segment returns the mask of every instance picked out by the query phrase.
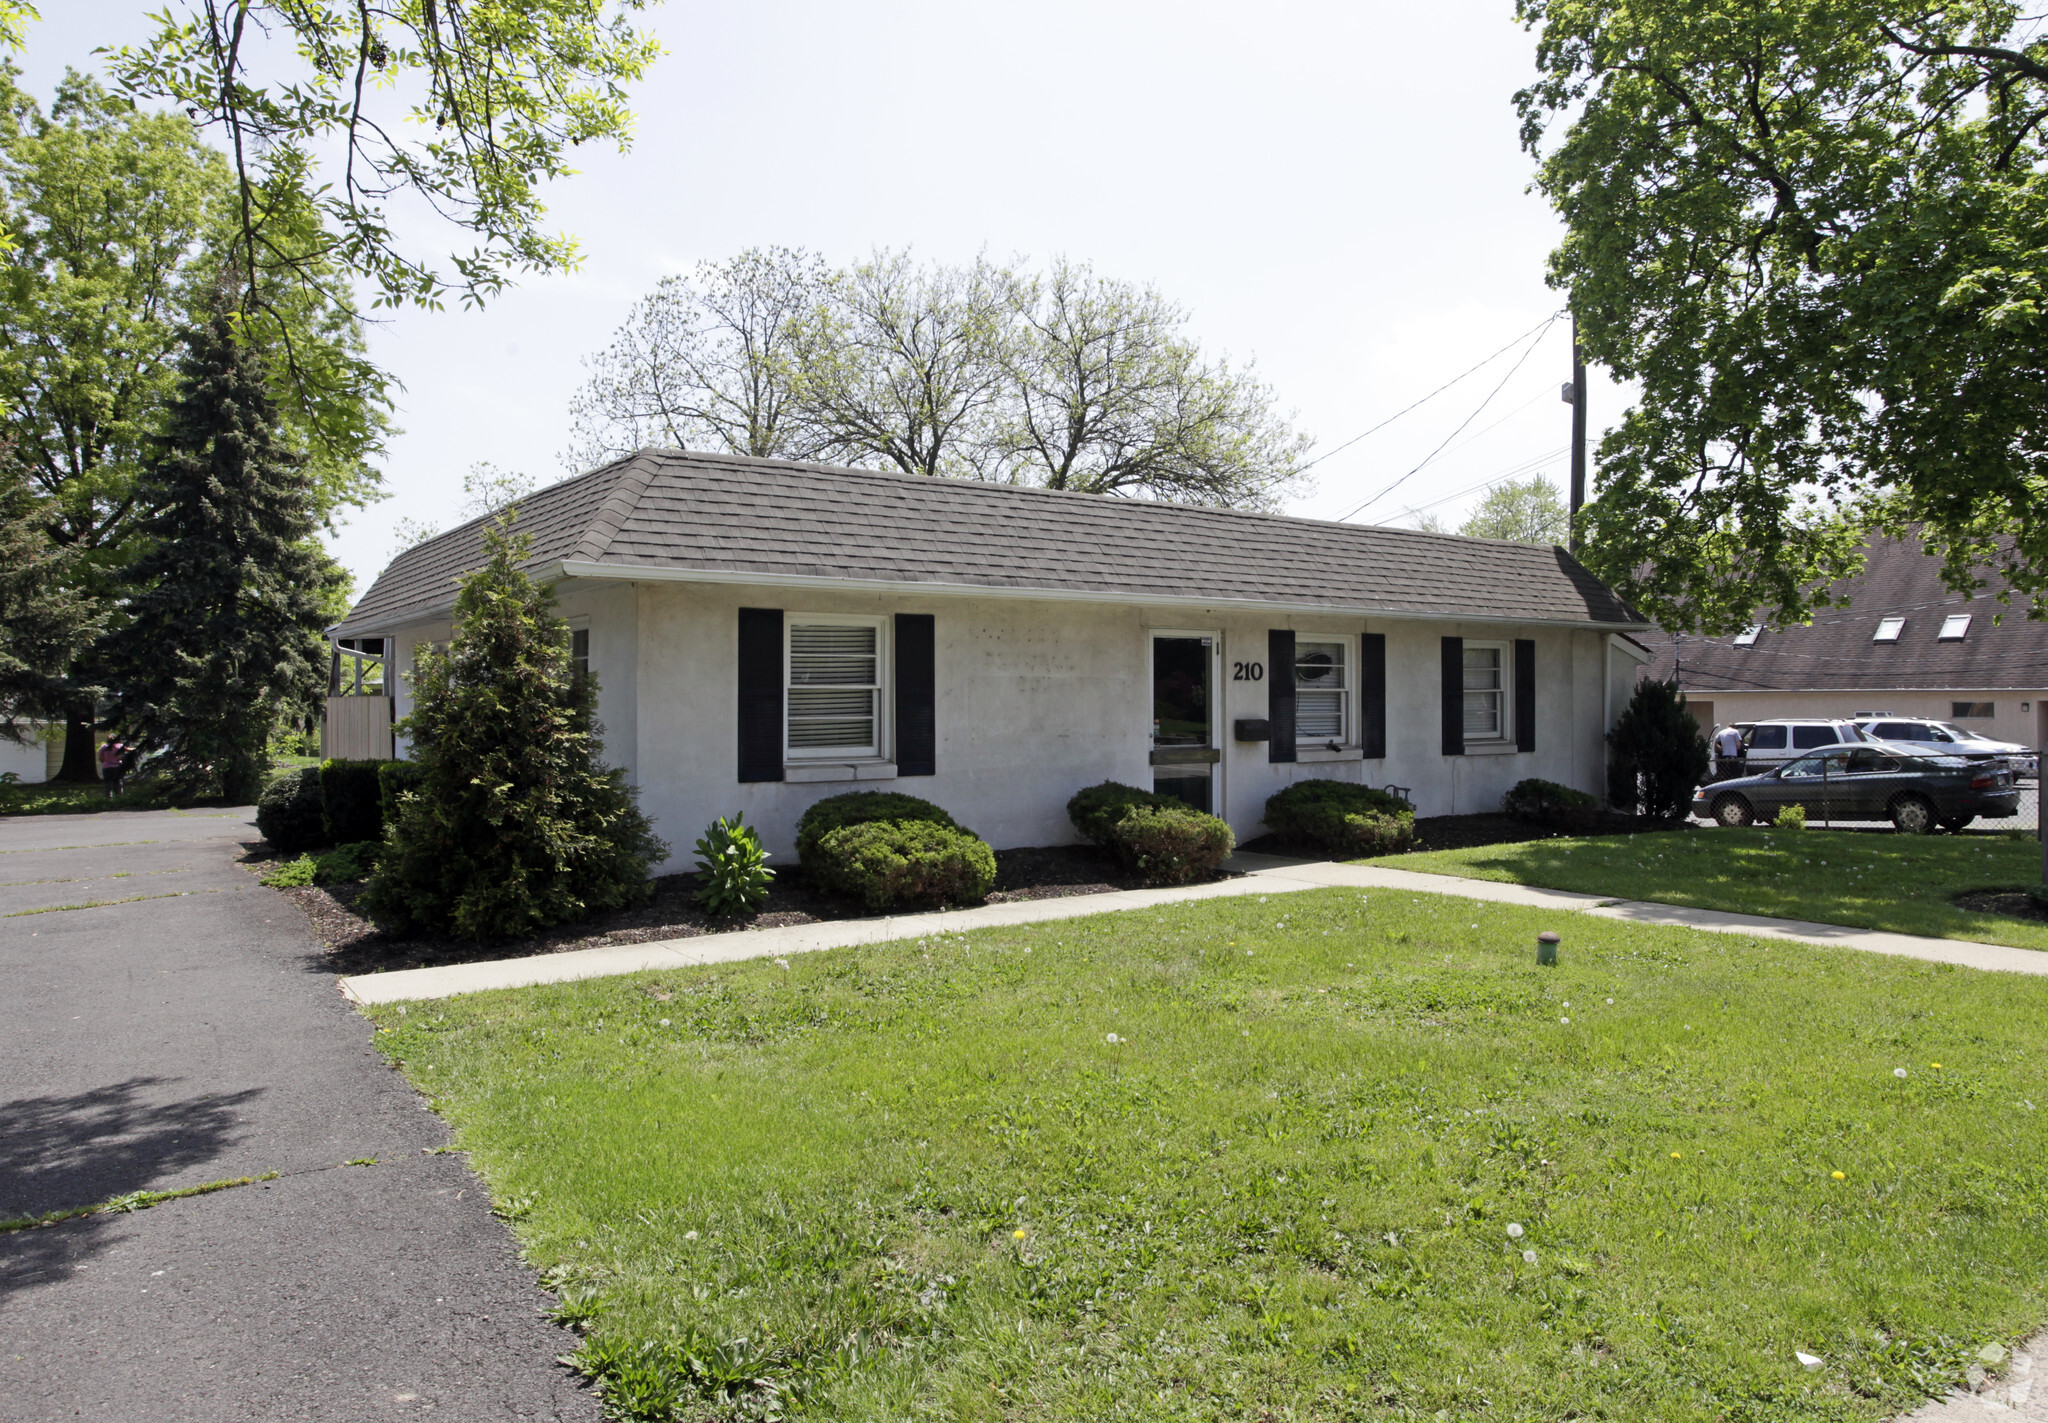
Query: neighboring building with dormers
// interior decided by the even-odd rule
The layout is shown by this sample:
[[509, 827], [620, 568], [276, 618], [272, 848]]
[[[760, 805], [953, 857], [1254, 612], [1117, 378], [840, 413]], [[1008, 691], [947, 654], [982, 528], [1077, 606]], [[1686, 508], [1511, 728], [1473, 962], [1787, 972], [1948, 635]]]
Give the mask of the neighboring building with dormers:
[[1776, 630], [1754, 628], [1732, 637], [1673, 636], [1660, 630], [1642, 636], [1656, 655], [1645, 674], [1677, 678], [1703, 727], [1784, 717], [1843, 717], [1871, 711], [1942, 720], [1991, 737], [2034, 746], [2038, 702], [2048, 694], [2048, 622], [2029, 619], [2024, 595], [1998, 601], [2007, 584], [1993, 575], [1975, 596], [1964, 597], [1942, 584], [1940, 563], [1915, 540], [1875, 539], [1867, 546], [1864, 572], [1835, 586], [1849, 605], [1818, 610], [1809, 624]]

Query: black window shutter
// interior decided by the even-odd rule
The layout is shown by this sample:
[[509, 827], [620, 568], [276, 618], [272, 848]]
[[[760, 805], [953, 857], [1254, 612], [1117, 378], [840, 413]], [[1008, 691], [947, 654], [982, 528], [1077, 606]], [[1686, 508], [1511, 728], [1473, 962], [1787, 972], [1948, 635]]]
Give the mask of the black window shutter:
[[1386, 754], [1386, 659], [1384, 634], [1366, 633], [1361, 635], [1360, 674], [1360, 737], [1364, 758], [1383, 759]]
[[1517, 639], [1514, 643], [1514, 707], [1517, 751], [1532, 752], [1536, 749], [1536, 696], [1535, 641], [1527, 639]]
[[739, 611], [737, 672], [738, 694], [738, 780], [743, 783], [784, 780], [784, 616], [781, 610], [742, 607]]
[[1464, 700], [1463, 638], [1447, 636], [1441, 639], [1442, 721], [1442, 754], [1447, 755], [1463, 755], [1465, 750], [1463, 722]]
[[935, 618], [931, 614], [895, 614], [895, 675], [896, 762], [898, 776], [932, 776], [936, 769], [935, 678]]
[[1292, 763], [1297, 760], [1296, 739], [1295, 632], [1284, 629], [1271, 629], [1269, 635], [1267, 678], [1269, 694], [1269, 763]]

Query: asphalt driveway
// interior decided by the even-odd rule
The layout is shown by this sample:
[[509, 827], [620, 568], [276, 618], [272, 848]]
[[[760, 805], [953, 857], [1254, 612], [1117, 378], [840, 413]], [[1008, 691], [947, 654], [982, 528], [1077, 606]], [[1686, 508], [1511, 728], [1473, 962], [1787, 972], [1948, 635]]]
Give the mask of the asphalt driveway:
[[0, 1005], [0, 1219], [275, 1170], [280, 1180], [0, 1236], [0, 1414], [11, 1420], [354, 1420], [432, 1414], [463, 1419], [597, 1419], [596, 1402], [553, 1362], [574, 1340], [540, 1316], [546, 1302], [460, 1156], [431, 1154], [447, 1140], [443, 1124], [370, 1047], [370, 1026], [344, 1004], [297, 909], [233, 863], [255, 832], [248, 812], [212, 810], [0, 819]]

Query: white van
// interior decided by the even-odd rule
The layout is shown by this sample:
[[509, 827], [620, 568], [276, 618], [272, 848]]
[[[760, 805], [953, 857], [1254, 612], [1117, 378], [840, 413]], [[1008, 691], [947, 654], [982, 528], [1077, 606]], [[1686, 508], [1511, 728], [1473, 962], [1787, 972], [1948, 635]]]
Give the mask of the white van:
[[1874, 740], [1852, 721], [1846, 719], [1778, 718], [1750, 724], [1743, 738], [1745, 774], [1756, 774], [1821, 748], [1846, 743], [1862, 743]]

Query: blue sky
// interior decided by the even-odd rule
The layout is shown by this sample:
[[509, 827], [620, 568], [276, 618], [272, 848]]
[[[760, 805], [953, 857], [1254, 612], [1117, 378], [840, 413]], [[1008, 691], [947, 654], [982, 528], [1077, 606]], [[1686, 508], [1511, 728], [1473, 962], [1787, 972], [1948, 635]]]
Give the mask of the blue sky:
[[[391, 525], [402, 517], [446, 524], [473, 461], [559, 478], [582, 357], [604, 345], [632, 302], [663, 276], [759, 243], [807, 247], [838, 263], [887, 245], [946, 260], [1066, 253], [1109, 275], [1153, 284], [1191, 310], [1191, 330], [1209, 350], [1250, 358], [1325, 451], [1355, 436], [1531, 328], [1562, 304], [1542, 278], [1560, 227], [1529, 185], [1511, 95], [1530, 76], [1533, 45], [1506, 0], [1240, 5], [1047, 0], [1025, 6], [772, 0], [717, 6], [670, 1], [647, 21], [669, 51], [637, 93], [638, 139], [628, 155], [587, 154], [585, 172], [548, 193], [552, 221], [581, 240], [587, 259], [580, 272], [527, 282], [483, 312], [404, 312], [374, 330], [372, 355], [399, 378], [399, 437], [383, 467], [389, 498], [352, 517], [335, 544], [363, 588], [393, 551]], [[1533, 461], [1563, 483], [1569, 336], [1560, 323], [1442, 456], [1360, 517], [1393, 523], [1426, 502], [1455, 522], [1479, 485]], [[1288, 512], [1336, 518], [1394, 481], [1453, 433], [1508, 370], [1504, 360], [1315, 468], [1316, 487]], [[142, 37], [145, 4], [48, 2], [21, 58], [30, 85], [45, 94], [65, 65], [94, 67], [93, 46]], [[1594, 431], [1616, 416], [1619, 396], [1595, 379]], [[420, 228], [451, 247], [460, 233]]]

